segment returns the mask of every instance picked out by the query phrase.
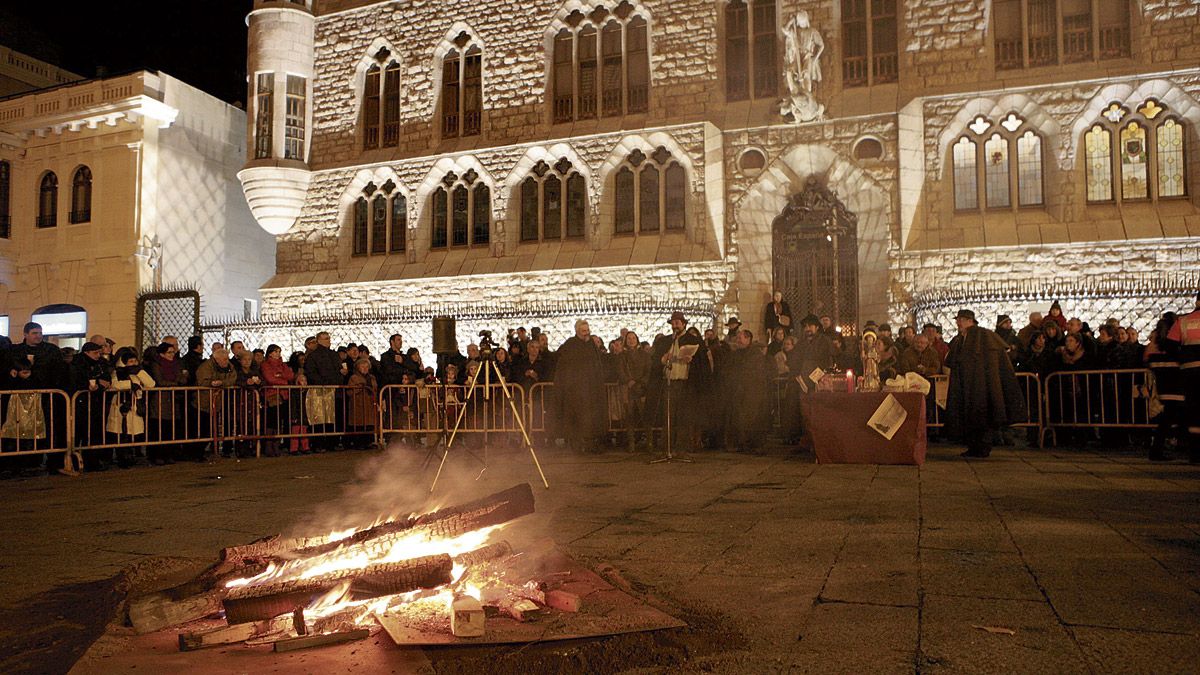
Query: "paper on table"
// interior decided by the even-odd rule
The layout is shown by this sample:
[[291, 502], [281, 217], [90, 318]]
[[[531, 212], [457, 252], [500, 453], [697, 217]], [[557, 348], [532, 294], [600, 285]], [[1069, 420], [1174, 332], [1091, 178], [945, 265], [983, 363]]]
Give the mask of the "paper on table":
[[878, 432], [888, 440], [891, 440], [907, 418], [907, 412], [895, 397], [889, 394], [880, 405], [868, 421], [868, 427]]
[[819, 383], [824, 376], [826, 374], [824, 370], [819, 367], [817, 367], [810, 373], [808, 377], [814, 384]]
[[678, 354], [679, 357], [690, 357], [695, 355], [698, 350], [699, 345], [691, 344], [693, 345], [684, 345], [679, 347]]

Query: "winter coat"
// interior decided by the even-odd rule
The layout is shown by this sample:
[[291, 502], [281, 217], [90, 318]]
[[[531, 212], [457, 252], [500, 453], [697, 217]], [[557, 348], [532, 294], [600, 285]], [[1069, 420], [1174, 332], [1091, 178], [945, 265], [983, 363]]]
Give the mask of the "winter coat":
[[564, 342], [557, 351], [558, 357], [556, 368], [555, 390], [558, 404], [558, 419], [562, 427], [564, 437], [589, 439], [600, 435], [605, 428], [606, 400], [603, 355], [591, 339], [581, 340], [575, 336]]
[[942, 369], [941, 357], [933, 347], [928, 347], [923, 351], [919, 351], [914, 347], [910, 346], [899, 356], [897, 367], [898, 373], [905, 374], [915, 372], [925, 377], [929, 377], [940, 373]]
[[118, 372], [114, 372], [111, 377], [111, 391], [117, 392], [111, 395], [106, 427], [109, 433], [137, 436], [145, 433], [145, 420], [141, 413], [145, 410], [146, 390], [156, 387], [156, 382], [146, 370], [140, 370], [126, 378], [119, 377]]
[[319, 345], [308, 354], [304, 364], [304, 372], [308, 386], [339, 386], [344, 384], [345, 379], [341, 372], [342, 362], [337, 353], [327, 347]]
[[963, 442], [973, 440], [989, 430], [1018, 423], [1027, 419], [1024, 395], [1007, 354], [1008, 345], [992, 331], [975, 325], [955, 337], [950, 344], [950, 351], [945, 363], [950, 370], [946, 415], [946, 430], [950, 437]]
[[[219, 389], [236, 386], [237, 374], [231, 361], [228, 366], [221, 368], [214, 360], [210, 359], [201, 364], [196, 373], [197, 386], [215, 389], [213, 392], [202, 391], [198, 392], [194, 400], [197, 408], [204, 413], [211, 413], [214, 403], [218, 411], [220, 410], [224, 399], [223, 393]], [[211, 383], [215, 381], [221, 383], [215, 387]]]
[[[152, 392], [147, 395], [147, 406], [149, 418], [160, 419], [166, 422], [173, 422], [180, 415], [186, 392], [178, 391], [159, 392]], [[164, 366], [165, 359], [156, 359], [149, 367], [149, 372], [158, 387], [181, 387], [186, 386], [187, 377], [183, 373], [183, 364], [176, 359], [177, 367], [173, 369], [168, 365]]]
[[[268, 358], [261, 364], [261, 376], [264, 383], [268, 385], [284, 386], [293, 384], [295, 380], [295, 375], [290, 367], [282, 361]], [[263, 392], [267, 406], [278, 406], [281, 402], [289, 400], [290, 392], [286, 389], [265, 388]]]
[[374, 427], [376, 422], [376, 405], [378, 394], [378, 384], [376, 378], [372, 375], [363, 375], [356, 372], [349, 377], [348, 384], [350, 388], [349, 415], [347, 422], [352, 427]]

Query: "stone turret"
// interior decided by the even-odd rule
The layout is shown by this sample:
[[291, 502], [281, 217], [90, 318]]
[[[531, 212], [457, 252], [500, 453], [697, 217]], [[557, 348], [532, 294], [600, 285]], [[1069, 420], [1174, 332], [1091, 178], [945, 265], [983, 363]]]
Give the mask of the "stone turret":
[[313, 0], [256, 0], [247, 20], [249, 30], [247, 66], [248, 80], [248, 123], [247, 162], [238, 174], [248, 203], [257, 221], [267, 232], [277, 235], [287, 232], [299, 216], [311, 177], [308, 164], [312, 113], [312, 85], [314, 65], [314, 18], [311, 7]]

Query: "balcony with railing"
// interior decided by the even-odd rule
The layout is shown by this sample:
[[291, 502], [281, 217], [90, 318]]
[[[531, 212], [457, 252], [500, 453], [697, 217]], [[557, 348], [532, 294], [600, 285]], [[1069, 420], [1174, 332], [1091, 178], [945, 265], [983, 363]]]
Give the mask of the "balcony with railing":
[[894, 82], [898, 79], [898, 54], [891, 52], [889, 53], [875, 54], [873, 61], [873, 80], [874, 84], [880, 84]]
[[1099, 58], [1121, 58], [1130, 56], [1130, 31], [1128, 25], [1102, 25], [1099, 30]]
[[868, 70], [867, 72], [868, 61], [866, 56], [853, 56], [843, 58], [843, 84], [846, 86], [865, 86], [868, 82]]

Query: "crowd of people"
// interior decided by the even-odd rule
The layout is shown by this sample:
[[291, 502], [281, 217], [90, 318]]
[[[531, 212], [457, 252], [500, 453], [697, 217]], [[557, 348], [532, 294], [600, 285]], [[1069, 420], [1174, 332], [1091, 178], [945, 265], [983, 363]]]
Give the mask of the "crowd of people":
[[[645, 341], [628, 329], [607, 341], [591, 333], [588, 321], [576, 321], [575, 335], [555, 347], [540, 329], [514, 328], [497, 346], [469, 344], [465, 353], [439, 353], [429, 362], [397, 334], [377, 357], [366, 344], [334, 347], [327, 331], [306, 339], [304, 348], [285, 357], [278, 344], [250, 350], [242, 341], [205, 346], [197, 336], [183, 344], [172, 335], [140, 353], [96, 334], [75, 353], [44, 341], [39, 324], [26, 324], [20, 344], [0, 344], [0, 390], [8, 392], [0, 434], [0, 451], [48, 448], [66, 432], [66, 405], [74, 405], [75, 439], [90, 469], [104, 469], [107, 458], [124, 467], [138, 460], [137, 442], [151, 441], [143, 455], [152, 463], [205, 459], [205, 453], [248, 453], [247, 443], [195, 442], [211, 424], [221, 424], [230, 437], [242, 433], [266, 439], [266, 455], [367, 447], [374, 435], [381, 389], [389, 385], [415, 385], [384, 401], [389, 428], [413, 428], [419, 406], [410, 389], [440, 384], [438, 406], [453, 412], [463, 405], [464, 388], [487, 359], [507, 382], [528, 390], [538, 383], [555, 384], [545, 401], [547, 435], [585, 452], [614, 442], [634, 449], [665, 444], [676, 452], [721, 447], [754, 452], [771, 428], [776, 413], [784, 443], [800, 443], [805, 435], [799, 400], [812, 389], [814, 371], [863, 373], [865, 359], [883, 380], [913, 372], [926, 377], [951, 373], [946, 423], [952, 437], [967, 444], [969, 456], [987, 456], [991, 432], [1024, 416], [1010, 376], [1101, 369], [1150, 368], [1161, 407], [1150, 458], [1164, 459], [1167, 438], [1175, 436], [1197, 461], [1200, 410], [1195, 381], [1200, 374], [1200, 299], [1195, 313], [1163, 316], [1144, 343], [1136, 330], [1110, 318], [1095, 329], [1079, 319], [1065, 317], [1057, 301], [1017, 331], [1009, 316], [999, 316], [994, 330], [982, 329], [969, 309], [958, 313], [958, 336], [946, 343], [939, 325], [903, 326], [895, 335], [887, 323], [866, 322], [860, 333], [877, 337], [868, 343], [843, 335], [830, 316], [806, 315], [797, 322], [778, 291], [764, 309], [765, 342], [732, 317], [722, 333], [691, 326], [680, 311], [670, 315], [670, 330]], [[202, 390], [253, 391], [255, 396], [235, 400], [203, 395]], [[38, 390], [60, 390], [75, 398], [29, 393]], [[50, 469], [52, 460], [43, 455], [37, 468]], [[87, 453], [89, 444], [116, 450]]]

